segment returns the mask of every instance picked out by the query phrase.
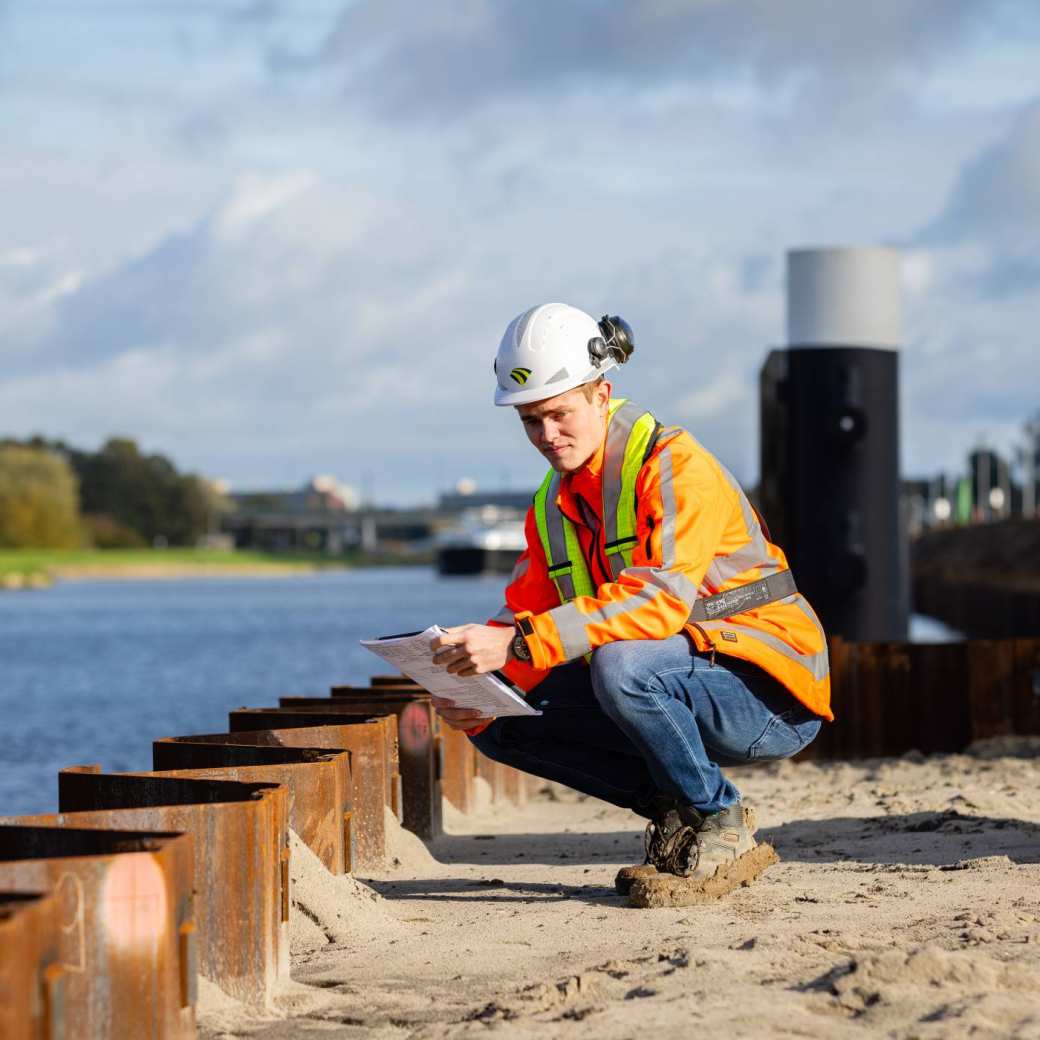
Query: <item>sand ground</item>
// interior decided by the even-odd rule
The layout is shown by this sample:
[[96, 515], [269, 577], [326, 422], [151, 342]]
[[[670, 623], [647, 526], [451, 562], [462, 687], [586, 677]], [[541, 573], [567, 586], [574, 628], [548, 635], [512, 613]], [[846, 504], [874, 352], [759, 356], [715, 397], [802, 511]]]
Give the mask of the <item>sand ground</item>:
[[850, 764], [779, 763], [732, 774], [759, 814], [760, 837], [773, 843], [783, 860], [753, 885], [705, 908], [631, 910], [611, 887], [616, 868], [641, 858], [642, 829], [633, 815], [560, 788], [544, 788], [524, 809], [496, 808], [468, 817], [448, 812], [448, 833], [425, 850], [410, 834], [398, 833], [397, 865], [364, 884], [325, 875], [298, 847], [294, 856], [293, 985], [274, 1011], [259, 1017], [205, 992], [199, 1020], [203, 1037], [497, 1037], [563, 1036], [601, 1040], [642, 1036], [977, 1038], [1040, 1040], [1040, 738], [987, 743], [964, 755], [869, 760]]

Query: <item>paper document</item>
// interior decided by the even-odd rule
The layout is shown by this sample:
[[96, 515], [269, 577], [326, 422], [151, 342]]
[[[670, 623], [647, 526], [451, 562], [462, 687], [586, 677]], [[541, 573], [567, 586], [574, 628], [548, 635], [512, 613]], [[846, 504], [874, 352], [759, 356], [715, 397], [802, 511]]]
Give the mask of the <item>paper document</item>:
[[434, 625], [419, 633], [369, 640], [361, 640], [361, 644], [388, 662], [432, 694], [452, 700], [456, 706], [475, 710], [488, 717], [495, 716], [540, 715], [513, 687], [493, 673], [467, 677], [453, 675], [433, 662], [432, 641], [446, 632], [439, 626]]

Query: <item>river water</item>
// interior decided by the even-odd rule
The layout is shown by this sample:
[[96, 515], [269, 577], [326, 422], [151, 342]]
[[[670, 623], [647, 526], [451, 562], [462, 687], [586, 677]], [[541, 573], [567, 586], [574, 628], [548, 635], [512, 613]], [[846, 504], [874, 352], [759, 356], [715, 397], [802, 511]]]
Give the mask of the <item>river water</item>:
[[58, 769], [73, 764], [100, 762], [106, 770], [151, 769], [151, 740], [164, 736], [226, 731], [228, 711], [241, 706], [273, 706], [282, 695], [326, 695], [333, 684], [368, 684], [369, 676], [387, 671], [384, 662], [357, 644], [361, 638], [487, 619], [500, 608], [503, 578], [440, 578], [428, 568], [383, 568], [325, 572], [292, 577], [60, 583], [49, 589], [0, 594], [0, 815], [56, 811]]
[[[357, 643], [362, 638], [487, 619], [501, 606], [502, 578], [441, 578], [425, 567], [333, 571], [292, 577], [60, 583], [50, 589], [0, 594], [0, 816], [56, 810], [58, 770], [66, 765], [99, 762], [107, 771], [150, 769], [152, 739], [164, 736], [225, 731], [229, 709], [273, 705], [284, 695], [326, 695], [333, 684], [367, 684], [370, 676], [387, 670], [381, 661]], [[950, 639], [949, 630], [917, 618], [911, 634], [919, 639]]]

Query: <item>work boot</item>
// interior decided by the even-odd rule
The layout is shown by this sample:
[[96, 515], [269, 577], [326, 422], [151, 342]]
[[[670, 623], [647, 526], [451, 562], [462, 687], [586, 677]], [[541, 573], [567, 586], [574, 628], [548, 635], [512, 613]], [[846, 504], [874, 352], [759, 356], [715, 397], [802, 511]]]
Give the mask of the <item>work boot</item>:
[[738, 803], [719, 813], [704, 815], [689, 807], [680, 807], [678, 813], [684, 824], [664, 843], [662, 856], [657, 860], [657, 872], [636, 877], [629, 887], [629, 905], [642, 908], [693, 906], [711, 903], [739, 887], [750, 885], [762, 872], [779, 859], [770, 844], [756, 844], [754, 837], [755, 823], [753, 810]]
[[624, 867], [619, 870], [615, 879], [615, 887], [617, 892], [622, 895], [628, 894], [633, 881], [641, 877], [651, 876], [657, 873], [657, 864], [662, 858], [671, 838], [683, 828], [683, 822], [678, 813], [676, 800], [670, 796], [658, 795], [646, 807], [645, 812], [651, 816], [644, 833], [644, 845], [645, 855], [643, 864]]
[[692, 807], [680, 807], [677, 813], [684, 825], [663, 844], [660, 857], [654, 860], [659, 870], [693, 880], [704, 880], [714, 875], [720, 866], [728, 866], [757, 846], [753, 835], [756, 825], [754, 810], [737, 803], [717, 813], [703, 814]]

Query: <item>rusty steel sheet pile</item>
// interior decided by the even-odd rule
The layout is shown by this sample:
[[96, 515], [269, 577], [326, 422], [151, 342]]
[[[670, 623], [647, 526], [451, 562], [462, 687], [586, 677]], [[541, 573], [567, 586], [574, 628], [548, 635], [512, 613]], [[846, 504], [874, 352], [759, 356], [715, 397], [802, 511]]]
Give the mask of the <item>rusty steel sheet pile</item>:
[[[476, 788], [475, 781], [478, 775], [487, 782], [493, 802], [509, 801], [518, 806], [526, 805], [529, 781], [526, 775], [505, 765], [494, 763], [479, 754], [464, 732], [456, 730], [443, 724], [439, 716], [432, 712], [432, 724], [438, 759], [439, 774], [443, 796], [462, 812], [472, 812], [476, 806]], [[366, 694], [403, 696], [409, 693], [429, 697], [429, 692], [405, 676], [378, 675], [372, 677], [370, 688], [341, 686], [333, 687], [330, 694], [334, 698], [344, 698], [356, 694], [360, 697]]]
[[[434, 732], [438, 747], [441, 783], [444, 796], [457, 808], [464, 812], [471, 812], [475, 807], [475, 779], [479, 776], [487, 782], [493, 802], [507, 801], [519, 807], [526, 805], [530, 781], [526, 774], [481, 756], [464, 733], [442, 724], [440, 718], [434, 714]], [[403, 675], [376, 675], [371, 677], [369, 689], [354, 687], [332, 687], [331, 697], [341, 697], [348, 691], [362, 690], [380, 695], [391, 692], [400, 695], [410, 692], [429, 695], [421, 686]]]
[[256, 1007], [270, 1004], [279, 983], [288, 978], [289, 847], [287, 790], [278, 784], [180, 778], [151, 773], [103, 774], [94, 766], [65, 768], [59, 775], [59, 813], [55, 816], [13, 818], [13, 822], [78, 828], [181, 832], [194, 839], [195, 919], [198, 937], [198, 971], [233, 998]]
[[346, 707], [336, 707], [328, 698], [314, 698], [319, 706], [312, 707], [308, 705], [249, 708], [240, 709], [230, 714], [229, 729], [269, 726], [277, 728], [296, 725], [292, 722], [267, 723], [261, 720], [283, 717], [294, 719], [312, 715], [319, 721], [302, 723], [306, 725], [334, 724], [341, 722], [355, 725], [364, 724], [376, 727], [384, 747], [385, 771], [385, 801], [400, 823], [403, 815], [402, 779], [400, 773], [397, 721], [393, 714], [378, 715]]
[[[229, 714], [229, 729], [236, 742], [275, 746], [321, 748], [350, 751], [351, 758], [352, 790], [351, 835], [354, 851], [353, 870], [378, 869], [386, 863], [387, 839], [384, 806], [389, 804], [386, 794], [392, 772], [387, 757], [386, 720], [364, 716], [303, 712], [271, 708], [267, 709], [239, 709]], [[206, 741], [217, 738], [200, 737], [187, 739]]]
[[[476, 806], [476, 785], [478, 752], [465, 733], [444, 724], [438, 715], [433, 715], [433, 729], [439, 761], [439, 771], [443, 796], [456, 808], [463, 812], [472, 812]], [[422, 687], [403, 676], [372, 676], [370, 693], [382, 695], [385, 690], [399, 695], [409, 691], [422, 694], [428, 693]], [[341, 696], [341, 690], [362, 689], [347, 687], [333, 687], [331, 692], [333, 697]]]
[[[526, 804], [529, 781], [525, 774], [499, 763], [493, 763], [480, 754], [464, 733], [444, 724], [434, 711], [433, 716], [433, 729], [438, 755], [442, 793], [459, 811], [470, 812], [476, 807], [476, 779], [479, 775], [488, 785], [493, 802], [509, 801], [519, 806]], [[331, 696], [337, 698], [354, 691], [381, 696], [385, 693], [400, 696], [410, 693], [429, 696], [428, 692], [405, 676], [379, 675], [371, 678], [371, 687], [332, 687]]]
[[512, 767], [501, 766], [499, 775], [504, 799], [518, 807], [526, 806], [528, 799], [528, 791], [529, 775]]
[[412, 690], [402, 693], [391, 687], [376, 692], [368, 688], [337, 687], [330, 698], [282, 697], [279, 702], [282, 707], [357, 712], [373, 716], [393, 716], [396, 721], [399, 763], [402, 786], [402, 824], [423, 840], [433, 839], [442, 833], [442, 813], [439, 751], [434, 728], [435, 715], [428, 694]]
[[[392, 710], [397, 716], [402, 779], [404, 790], [404, 825], [426, 841], [442, 833], [442, 798], [447, 797], [449, 768], [441, 719], [433, 709], [429, 692], [403, 678], [397, 683], [386, 682], [372, 687], [335, 686], [330, 691], [331, 698], [365, 710], [381, 711]], [[451, 769], [452, 785], [459, 771]]]
[[58, 899], [54, 894], [0, 892], [0, 1036], [9, 1040], [46, 1040], [65, 1031], [64, 972], [59, 946]]
[[478, 753], [466, 734], [441, 723], [438, 717], [438, 736], [441, 765], [442, 789], [445, 797], [455, 808], [464, 813], [472, 812], [476, 807], [476, 761]]
[[[269, 1006], [288, 973], [289, 829], [290, 825], [332, 873], [384, 866], [387, 855], [386, 806], [426, 840], [441, 834], [442, 778], [450, 777], [448, 796], [463, 810], [473, 805], [476, 754], [465, 735], [442, 726], [425, 691], [400, 677], [388, 676], [375, 687], [337, 687], [328, 698], [285, 698], [278, 708], [244, 708], [229, 715], [229, 733], [165, 737], [153, 742], [153, 771], [103, 773], [99, 766], [76, 766], [60, 771], [58, 812], [0, 819], [0, 1035], [4, 1040], [139, 1036], [194, 1037], [197, 975], [207, 977], [231, 997], [255, 1007]], [[502, 795], [504, 776], [494, 786]]]
[[0, 1035], [6, 1040], [70, 1040], [74, 1037], [120, 1040], [131, 1037], [184, 1040], [195, 1036], [196, 948], [192, 837], [163, 829], [78, 828], [72, 816], [61, 815], [0, 819], [0, 930]]
[[914, 749], [927, 754], [957, 752], [977, 740], [1005, 736], [1040, 733], [1040, 638], [973, 640], [937, 644], [896, 642], [854, 643], [833, 636], [829, 643], [835, 722], [824, 726], [818, 738], [796, 758], [804, 760], [898, 755]]
[[233, 734], [220, 734], [227, 742], [200, 742], [190, 737], [164, 738], [153, 743], [153, 770], [172, 777], [224, 779], [249, 783], [266, 782], [284, 785], [288, 791], [289, 825], [332, 874], [342, 874], [352, 869], [353, 859], [351, 818], [352, 798], [349, 751], [315, 748], [294, 748], [235, 745]]
[[517, 806], [527, 804], [527, 776], [511, 767], [492, 760], [478, 753], [476, 757], [475, 771], [477, 776], [485, 780], [490, 790], [493, 803], [509, 802]]
[[[237, 709], [229, 713], [229, 729], [233, 731], [255, 729], [264, 725], [263, 719], [283, 715], [294, 720], [308, 714], [322, 717], [320, 721], [302, 725], [313, 726], [342, 724], [375, 726], [383, 745], [385, 792], [385, 803], [401, 821], [401, 779], [399, 769], [399, 756], [396, 718], [391, 715], [375, 715], [357, 710], [336, 710], [330, 705], [330, 710], [286, 707], [280, 705]], [[272, 728], [297, 727], [295, 720]], [[330, 704], [325, 698], [316, 698], [322, 706]]]
[[285, 712], [291, 715], [312, 712], [324, 713], [327, 721], [333, 723], [341, 720], [354, 723], [362, 722], [376, 725], [381, 733], [386, 764], [386, 803], [400, 823], [403, 819], [403, 788], [400, 766], [397, 720], [395, 714], [373, 714], [354, 709], [338, 707], [326, 698], [316, 698], [320, 707], [312, 708], [307, 706], [240, 709], [243, 714], [260, 712], [271, 713]]

